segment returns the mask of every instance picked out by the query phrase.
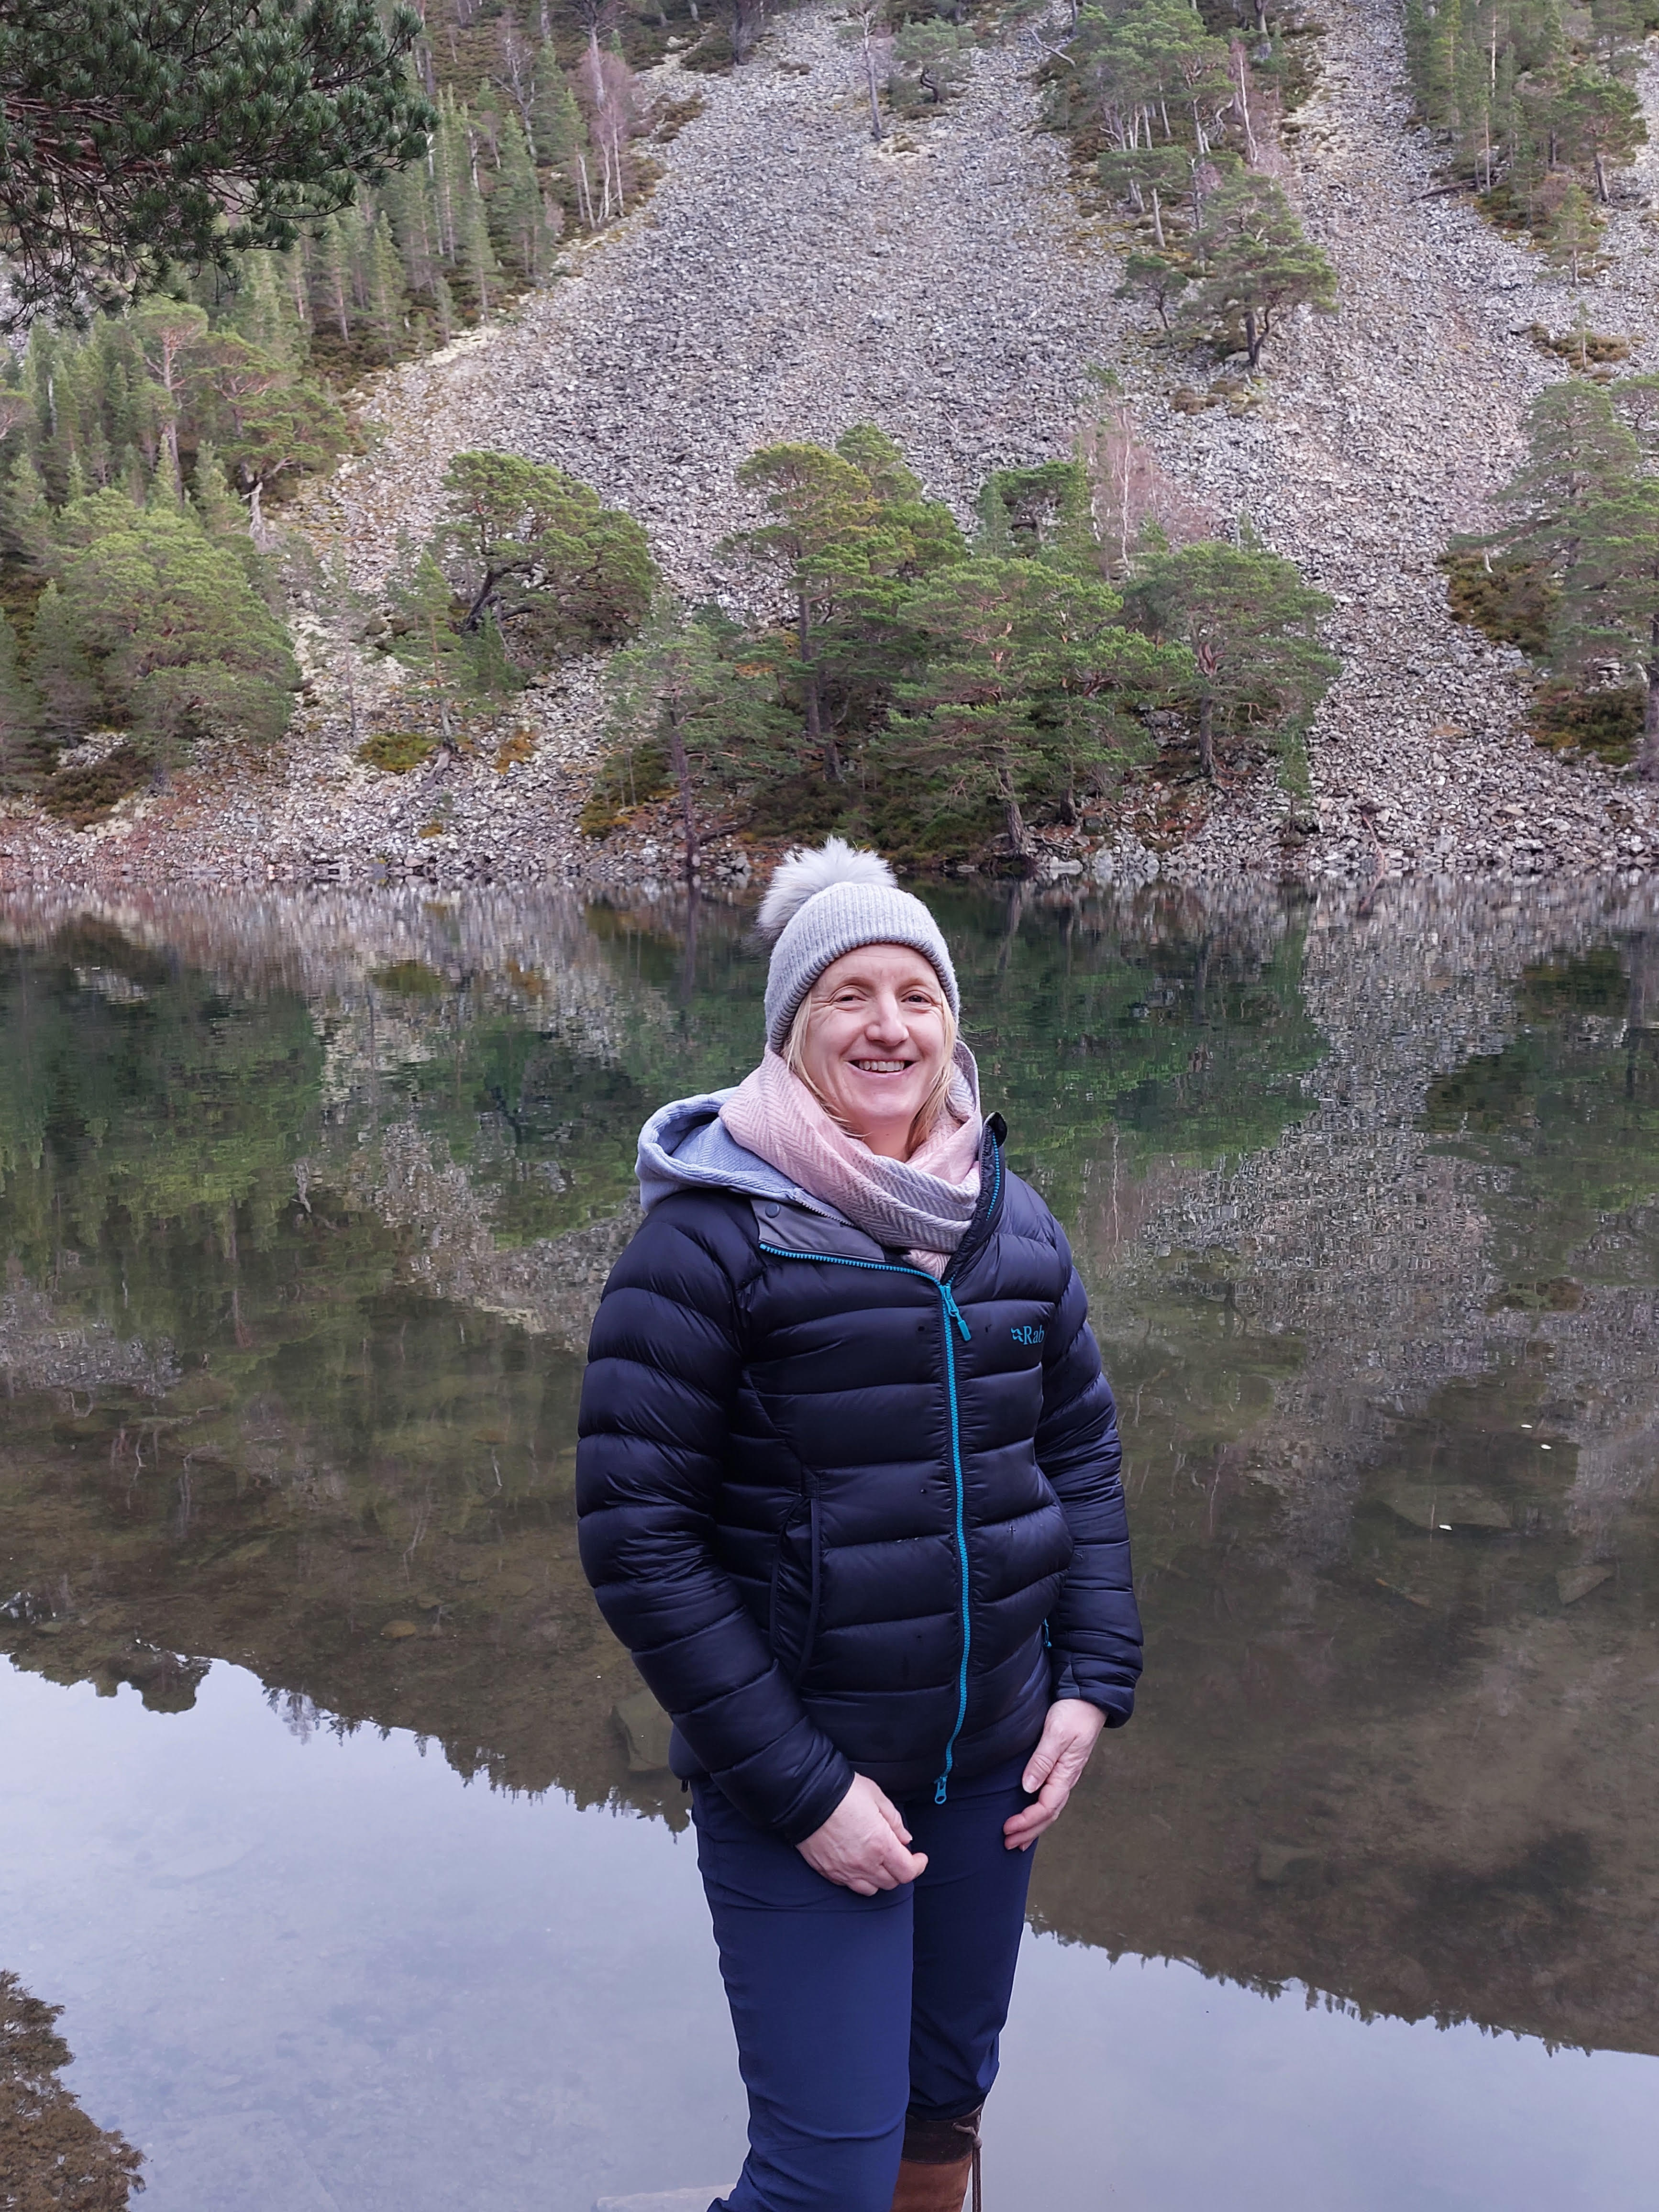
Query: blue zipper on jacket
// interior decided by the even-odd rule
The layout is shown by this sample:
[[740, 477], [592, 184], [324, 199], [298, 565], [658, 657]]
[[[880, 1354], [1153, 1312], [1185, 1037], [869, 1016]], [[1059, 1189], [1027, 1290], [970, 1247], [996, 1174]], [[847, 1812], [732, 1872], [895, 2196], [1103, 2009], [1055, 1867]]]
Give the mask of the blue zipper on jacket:
[[971, 1340], [971, 1331], [948, 1283], [923, 1269], [899, 1262], [868, 1261], [840, 1255], [804, 1253], [771, 1245], [762, 1239], [758, 1248], [781, 1257], [872, 1270], [909, 1273], [930, 1284], [940, 1294], [951, 1424], [951, 1442], [954, 1498], [954, 1533], [958, 1558], [963, 1641], [958, 1675], [958, 1707], [934, 1790], [934, 1803], [945, 1804], [956, 1743], [965, 1719], [971, 1634], [969, 1566], [965, 1537], [965, 1490], [961, 1454], [956, 1362], [952, 1324], [965, 1342]]

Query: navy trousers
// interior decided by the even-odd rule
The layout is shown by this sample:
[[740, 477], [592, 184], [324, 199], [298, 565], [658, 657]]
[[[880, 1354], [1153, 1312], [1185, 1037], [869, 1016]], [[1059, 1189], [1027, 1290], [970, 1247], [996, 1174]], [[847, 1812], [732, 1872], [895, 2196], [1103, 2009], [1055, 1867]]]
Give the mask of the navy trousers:
[[994, 2082], [1024, 1921], [1032, 1855], [1006, 1849], [1001, 1824], [1032, 1801], [1020, 1785], [1024, 1758], [969, 1783], [952, 1784], [946, 1804], [907, 1800], [900, 1810], [928, 1867], [915, 1882], [866, 1899], [823, 1880], [790, 1845], [749, 1824], [708, 1781], [693, 1785], [699, 1854], [750, 2106], [750, 2152], [727, 2212], [890, 2212], [908, 2112], [955, 2118], [979, 2106]]

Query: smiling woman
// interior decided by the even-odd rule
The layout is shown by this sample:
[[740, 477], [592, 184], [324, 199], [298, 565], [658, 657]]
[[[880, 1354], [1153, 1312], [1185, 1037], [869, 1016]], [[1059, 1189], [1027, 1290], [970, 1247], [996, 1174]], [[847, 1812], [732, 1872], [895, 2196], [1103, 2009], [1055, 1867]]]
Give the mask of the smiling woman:
[[961, 2212], [1012, 1984], [1034, 1842], [1060, 1816], [1103, 1728], [1127, 1720], [1140, 1664], [1114, 1410], [1063, 1232], [1037, 1194], [1006, 1168], [1001, 1116], [981, 1116], [975, 1059], [957, 1038], [957, 978], [939, 924], [878, 858], [834, 841], [780, 866], [759, 917], [775, 941], [765, 995], [767, 1052], [740, 1086], [663, 1108], [642, 1131], [638, 1163], [647, 1219], [608, 1282], [590, 1344], [577, 1468], [582, 1560], [605, 1615], [674, 1723], [672, 1763], [690, 1786], [702, 1870], [750, 2100], [750, 2153], [729, 2212]]

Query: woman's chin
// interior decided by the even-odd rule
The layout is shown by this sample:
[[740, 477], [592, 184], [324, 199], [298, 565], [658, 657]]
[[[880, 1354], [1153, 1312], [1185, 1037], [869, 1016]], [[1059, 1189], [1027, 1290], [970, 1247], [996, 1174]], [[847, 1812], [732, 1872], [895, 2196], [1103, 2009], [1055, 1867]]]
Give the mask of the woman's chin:
[[882, 1078], [855, 1077], [840, 1086], [842, 1115], [850, 1125], [861, 1130], [907, 1130], [922, 1104], [922, 1088], [911, 1079], [890, 1084]]

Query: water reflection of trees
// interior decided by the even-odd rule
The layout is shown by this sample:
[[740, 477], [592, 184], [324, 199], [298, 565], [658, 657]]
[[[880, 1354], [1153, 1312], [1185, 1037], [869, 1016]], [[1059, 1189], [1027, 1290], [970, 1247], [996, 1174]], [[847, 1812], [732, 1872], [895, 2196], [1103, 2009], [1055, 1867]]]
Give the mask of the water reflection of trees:
[[10, 2212], [125, 2212], [133, 2190], [143, 2191], [142, 2156], [118, 2132], [100, 2129], [58, 2077], [73, 2056], [54, 2026], [63, 2009], [32, 1996], [15, 1973], [0, 1971], [0, 2203]]
[[[1650, 939], [1613, 903], [1443, 900], [1354, 918], [1250, 896], [1119, 913], [1040, 895], [1017, 906], [947, 899], [973, 1037], [1019, 1158], [1072, 1220], [1124, 1407], [1152, 1659], [1143, 1717], [1090, 1778], [1088, 1802], [1044, 1849], [1037, 1910], [1068, 1934], [1273, 1984], [1293, 1976], [1376, 2008], [1463, 2014], [1582, 2041], [1638, 2042], [1654, 1935], [1642, 1899], [1656, 1775], [1632, 1750], [1651, 1550], [1653, 1065], [1644, 1026]], [[752, 1048], [760, 967], [735, 915], [706, 915], [690, 966], [670, 915], [319, 902], [216, 943], [207, 922], [127, 915], [112, 937], [21, 925], [7, 1005], [27, 997], [34, 1072], [15, 1086], [1, 1225], [13, 1263], [0, 1354], [17, 1380], [0, 1471], [29, 1592], [0, 1639], [44, 1672], [187, 1700], [186, 1654], [252, 1664], [297, 1719], [402, 1725], [439, 1739], [460, 1770], [682, 1816], [678, 1790], [629, 1768], [613, 1711], [637, 1686], [590, 1608], [575, 1564], [568, 1476], [580, 1343], [609, 1258], [629, 1227], [628, 1136], [650, 1105], [738, 1073]], [[1468, 1488], [1504, 1522], [1439, 1534], [1399, 1509], [1437, 1485]], [[192, 1123], [216, 1130], [213, 1181], [191, 1192]], [[1608, 1562], [1615, 1571], [1570, 1601], [1560, 1579]]]
[[1103, 1823], [1119, 1798], [1147, 1815], [1122, 1821], [1111, 1887], [1063, 1839], [1038, 1877], [1042, 1910], [1100, 1943], [1140, 1948], [1155, 1923], [1166, 1948], [1267, 1986], [1289, 1972], [1370, 2007], [1474, 2016], [1568, 2040], [1650, 2045], [1656, 1946], [1647, 1871], [1659, 1773], [1639, 1725], [1641, 1684], [1654, 1670], [1652, 1466], [1659, 1376], [1654, 1340], [1659, 1089], [1629, 1014], [1642, 989], [1644, 912], [1586, 893], [1575, 907], [1402, 894], [1405, 908], [1310, 933], [1304, 988], [1329, 1050], [1308, 1085], [1308, 1113], [1275, 1143], [1203, 1173], [1167, 1179], [1124, 1241], [1103, 1206], [1082, 1227], [1110, 1361], [1135, 1421], [1131, 1455], [1137, 1546], [1155, 1638], [1142, 1720], [1091, 1787]]

